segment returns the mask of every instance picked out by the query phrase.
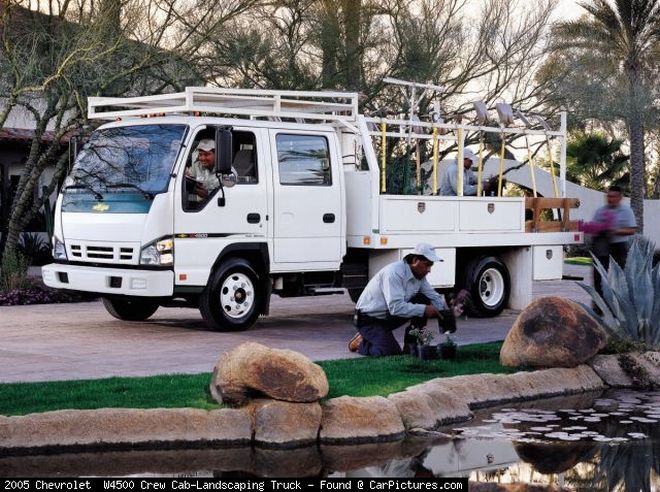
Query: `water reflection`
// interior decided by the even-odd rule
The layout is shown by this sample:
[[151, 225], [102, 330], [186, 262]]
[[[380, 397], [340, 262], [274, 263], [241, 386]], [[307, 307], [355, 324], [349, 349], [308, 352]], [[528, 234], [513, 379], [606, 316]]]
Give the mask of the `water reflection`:
[[[501, 408], [484, 415], [470, 426], [454, 429], [469, 443], [464, 450], [458, 449], [453, 452], [462, 460], [460, 468], [464, 472], [472, 468], [471, 479], [480, 481], [533, 482], [572, 487], [581, 490], [615, 490], [648, 491], [657, 490], [660, 485], [660, 427], [657, 423], [660, 418], [660, 393], [639, 393], [619, 390], [584, 402], [573, 401], [569, 406], [567, 400], [558, 399], [535, 407]], [[433, 450], [437, 457], [441, 455], [452, 457], [452, 450]], [[447, 471], [436, 465], [434, 472], [439, 475]]]
[[279, 450], [252, 448], [219, 448], [94, 452], [24, 456], [0, 456], [0, 476], [125, 476], [129, 475], [204, 476], [317, 477], [321, 476], [388, 477], [468, 476], [472, 481], [537, 483], [571, 487], [580, 490], [611, 490], [652, 491], [660, 487], [660, 392], [642, 393], [619, 391], [600, 395], [588, 395], [540, 401], [501, 408], [479, 411], [475, 420], [468, 425], [450, 427], [398, 442], [344, 446], [312, 446], [290, 450]]

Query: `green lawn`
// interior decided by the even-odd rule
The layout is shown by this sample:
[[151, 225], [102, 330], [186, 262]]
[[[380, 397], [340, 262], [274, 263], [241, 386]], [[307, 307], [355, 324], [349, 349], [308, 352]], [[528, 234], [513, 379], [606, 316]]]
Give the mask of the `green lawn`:
[[[132, 378], [116, 378], [54, 382], [0, 384], [0, 415], [18, 415], [62, 409], [91, 409], [108, 407], [125, 408], [173, 408], [188, 407], [204, 409], [220, 408], [211, 399], [208, 390], [211, 373], [192, 375], [172, 375]], [[421, 361], [408, 356], [373, 358], [367, 357], [319, 362], [327, 374], [330, 386], [330, 398], [344, 395], [359, 396], [385, 395], [402, 390], [411, 385], [435, 378], [478, 373], [510, 373], [516, 370], [499, 366], [500, 343], [459, 346], [457, 361]]]
[[578, 265], [582, 265], [591, 266], [592, 264], [592, 258], [590, 257], [571, 257], [565, 259], [564, 262], [568, 264]]

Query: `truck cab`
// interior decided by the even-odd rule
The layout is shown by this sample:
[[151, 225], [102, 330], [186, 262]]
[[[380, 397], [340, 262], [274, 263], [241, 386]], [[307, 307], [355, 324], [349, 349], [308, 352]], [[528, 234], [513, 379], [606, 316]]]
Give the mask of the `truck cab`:
[[[162, 304], [200, 305], [207, 322], [226, 326], [251, 324], [258, 315], [267, 311], [269, 289], [264, 277], [279, 276], [282, 290], [287, 274], [301, 271], [337, 271], [346, 252], [344, 186], [335, 128], [316, 125], [311, 129], [299, 124], [205, 118], [177, 118], [171, 117], [105, 124], [95, 132], [79, 154], [57, 202], [55, 245], [57, 263], [43, 268], [44, 280], [52, 286], [100, 293], [110, 313], [125, 320], [149, 316]], [[231, 179], [221, 178], [218, 186], [202, 198], [194, 193], [187, 173], [198, 158], [198, 145], [203, 139], [215, 138], [217, 128], [227, 129], [232, 137], [221, 143], [231, 146]]]

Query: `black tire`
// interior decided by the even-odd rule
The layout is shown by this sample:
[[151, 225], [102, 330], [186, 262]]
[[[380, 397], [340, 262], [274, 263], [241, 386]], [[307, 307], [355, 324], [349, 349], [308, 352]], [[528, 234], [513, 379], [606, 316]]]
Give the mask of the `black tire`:
[[508, 269], [500, 258], [492, 256], [476, 258], [469, 263], [466, 272], [465, 286], [470, 292], [471, 297], [470, 308], [470, 315], [481, 317], [493, 317], [499, 315], [506, 306], [509, 298], [511, 285]]
[[144, 297], [127, 297], [123, 298], [103, 298], [103, 304], [107, 311], [114, 317], [121, 320], [130, 321], [144, 321], [153, 315], [159, 307], [159, 303]]
[[200, 312], [211, 330], [225, 332], [246, 330], [256, 322], [265, 298], [265, 291], [255, 270], [249, 262], [241, 258], [232, 258], [221, 264], [212, 274], [200, 300]]
[[352, 302], [357, 303], [358, 300], [364, 290], [364, 288], [354, 288], [352, 289], [347, 289], [349, 296], [352, 301]]

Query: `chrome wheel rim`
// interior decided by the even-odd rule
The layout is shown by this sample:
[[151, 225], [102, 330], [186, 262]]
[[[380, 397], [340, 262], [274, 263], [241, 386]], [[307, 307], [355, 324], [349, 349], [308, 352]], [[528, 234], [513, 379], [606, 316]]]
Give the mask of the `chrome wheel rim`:
[[239, 272], [235, 272], [226, 277], [221, 286], [220, 293], [220, 300], [222, 309], [226, 316], [232, 319], [239, 319], [244, 317], [249, 314], [254, 305], [255, 293], [254, 285], [248, 276]]
[[485, 306], [493, 308], [497, 306], [501, 303], [504, 296], [505, 286], [504, 278], [501, 272], [495, 268], [488, 268], [482, 272], [479, 281], [479, 293], [481, 301]]

